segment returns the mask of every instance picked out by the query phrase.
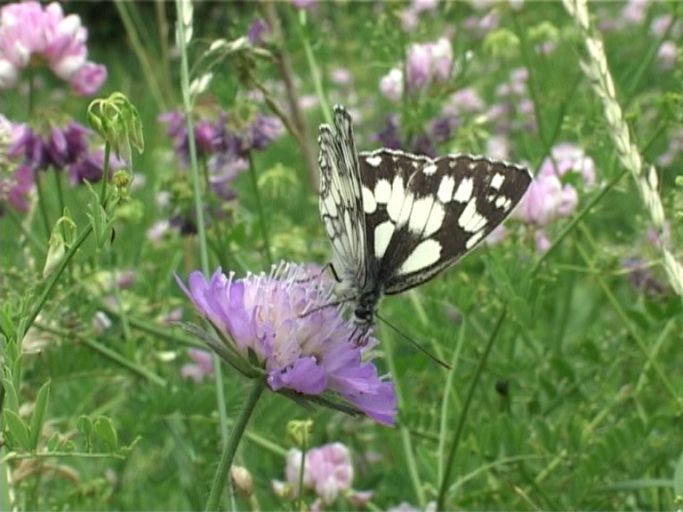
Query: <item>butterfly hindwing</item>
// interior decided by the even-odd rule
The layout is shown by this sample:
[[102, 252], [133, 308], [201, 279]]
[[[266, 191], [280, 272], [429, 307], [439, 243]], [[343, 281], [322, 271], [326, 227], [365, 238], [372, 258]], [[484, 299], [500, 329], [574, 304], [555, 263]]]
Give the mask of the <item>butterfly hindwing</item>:
[[436, 159], [383, 149], [372, 152], [362, 152], [359, 157], [366, 222], [368, 273], [381, 283], [385, 294], [398, 293], [426, 281], [470, 251], [507, 217], [525, 192], [531, 180], [528, 170], [507, 163], [463, 155], [450, 155]]

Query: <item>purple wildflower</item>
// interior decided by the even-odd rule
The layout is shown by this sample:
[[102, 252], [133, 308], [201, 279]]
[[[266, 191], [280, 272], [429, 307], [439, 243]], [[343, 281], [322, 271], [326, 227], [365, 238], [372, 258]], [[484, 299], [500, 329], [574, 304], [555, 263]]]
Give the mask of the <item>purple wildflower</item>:
[[[349, 449], [342, 443], [334, 442], [306, 451], [303, 478], [303, 487], [312, 489], [325, 505], [330, 505], [336, 500], [338, 496], [350, 490], [354, 476], [354, 472]], [[291, 448], [288, 453], [285, 472], [287, 481], [294, 491], [295, 496], [299, 496], [299, 474], [301, 469], [302, 455], [301, 450]]]
[[409, 48], [406, 60], [406, 82], [409, 90], [413, 91], [421, 89], [434, 82], [444, 82], [448, 80], [450, 76], [453, 60], [452, 48], [450, 43], [447, 38], [442, 38], [437, 41], [432, 43], [418, 44], [414, 44]]
[[397, 67], [392, 69], [380, 79], [379, 86], [380, 92], [388, 99], [395, 102], [400, 101], [403, 95], [404, 80], [403, 79], [403, 71]]
[[27, 126], [13, 123], [0, 114], [0, 210], [5, 202], [19, 211], [26, 212], [29, 208], [28, 199], [33, 188], [34, 179], [31, 167], [21, 162], [20, 153], [17, 149], [17, 144], [26, 134]]
[[258, 150], [262, 150], [268, 147], [270, 143], [281, 136], [284, 132], [284, 128], [283, 124], [279, 118], [274, 116], [269, 116], [258, 113], [250, 126], [249, 141], [251, 148]]
[[84, 126], [71, 120], [66, 127], [60, 127], [56, 126], [51, 129], [49, 134], [43, 141], [46, 156], [45, 165], [47, 166], [51, 165], [58, 169], [65, 167], [66, 165], [74, 163], [81, 158], [87, 153], [88, 147], [87, 138], [91, 132]]
[[249, 41], [252, 45], [259, 45], [263, 44], [265, 39], [270, 33], [270, 28], [264, 20], [258, 17], [250, 26], [248, 32], [247, 37]]
[[87, 60], [87, 30], [81, 26], [81, 19], [76, 15], [64, 16], [61, 6], [55, 2], [44, 7], [37, 1], [11, 3], [0, 9], [0, 88], [13, 87], [17, 83], [20, 69], [28, 66], [37, 57], [41, 57], [58, 77], [68, 82], [76, 94], [87, 95], [95, 93], [106, 79], [107, 71], [105, 67]]
[[678, 49], [676, 45], [673, 41], [669, 40], [664, 42], [663, 42], [658, 51], [657, 56], [658, 63], [661, 68], [667, 70], [671, 69], [675, 66], [678, 54]]
[[214, 370], [212, 357], [210, 352], [199, 349], [192, 348], [188, 350], [188, 354], [192, 362], [182, 366], [180, 372], [182, 377], [186, 378], [190, 378], [197, 384], [202, 383], [205, 378], [213, 374]]
[[219, 268], [208, 281], [198, 270], [190, 274], [187, 287], [178, 279], [179, 284], [201, 314], [207, 318], [231, 350], [246, 360], [256, 361], [266, 370], [268, 386], [273, 390], [287, 389], [303, 394], [318, 395], [326, 391], [336, 392], [371, 418], [386, 425], [393, 424], [396, 408], [396, 401], [393, 385], [380, 379], [373, 363], [362, 361], [363, 350], [349, 341], [352, 337], [353, 326], [346, 322], [335, 307], [321, 307], [330, 301], [332, 283], [324, 280], [320, 273], [313, 273], [300, 266], [284, 263], [274, 267], [270, 274], [252, 275], [239, 279], [225, 275]]

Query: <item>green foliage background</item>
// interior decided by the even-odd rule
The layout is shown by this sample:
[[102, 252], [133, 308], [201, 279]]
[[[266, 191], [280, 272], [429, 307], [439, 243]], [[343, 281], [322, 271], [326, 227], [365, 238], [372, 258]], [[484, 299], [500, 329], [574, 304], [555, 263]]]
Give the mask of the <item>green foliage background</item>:
[[[313, 445], [340, 440], [352, 449], [356, 471], [354, 488], [374, 491], [373, 504], [381, 510], [406, 501], [419, 507], [418, 486], [427, 502], [436, 496], [444, 447], [450, 444], [484, 348], [504, 307], [508, 312], [475, 391], [453, 467], [449, 509], [534, 509], [669, 510], [675, 507], [674, 472], [683, 450], [682, 301], [664, 283], [662, 292], [648, 294], [632, 286], [622, 261], [638, 257], [657, 280], [666, 283], [657, 250], [646, 242], [647, 216], [631, 179], [617, 161], [600, 105], [581, 71], [582, 37], [560, 3], [529, 3], [518, 11], [499, 4], [500, 28], [480, 38], [463, 26], [473, 7], [463, 3], [441, 5], [435, 15], [425, 16], [414, 33], [400, 31], [399, 4], [323, 3], [307, 14], [284, 2], [275, 6], [285, 35], [280, 49], [292, 58], [299, 95], [317, 94], [303, 44], [311, 46], [327, 100], [352, 105], [363, 113], [356, 127], [361, 148], [370, 149], [387, 113], [399, 112], [406, 132], [419, 131], [455, 89], [473, 85], [488, 102], [514, 68], [528, 68], [539, 133], [518, 130], [511, 135], [512, 159], [528, 162], [535, 171], [553, 145], [566, 139], [578, 143], [596, 162], [599, 186], [582, 193], [576, 215], [551, 226], [552, 241], [567, 233], [540, 264], [531, 235], [512, 236], [495, 248], [482, 248], [434, 281], [382, 303], [382, 314], [454, 366], [452, 376], [402, 342], [392, 331], [378, 325], [380, 365], [384, 372], [390, 355], [400, 396], [399, 427], [392, 429], [325, 410], [309, 412], [278, 396], [266, 394], [257, 407], [237, 457], [253, 476], [256, 501], [263, 510], [297, 508], [271, 491], [271, 479], [283, 479], [289, 420], [314, 418]], [[81, 14], [90, 30], [91, 59], [107, 64], [110, 76], [101, 97], [120, 89], [135, 103], [143, 120], [147, 151], [135, 160], [135, 171], [145, 177], [117, 223], [115, 243], [100, 252], [87, 243], [24, 343], [23, 370], [17, 402], [30, 410], [42, 385], [50, 379], [49, 403], [38, 445], [41, 452], [55, 434], [63, 451], [115, 454], [121, 458], [36, 457], [20, 446], [5, 425], [2, 469], [12, 468], [14, 497], [23, 509], [201, 510], [221, 447], [214, 387], [210, 379], [199, 385], [180, 376], [189, 336], [161, 321], [174, 308], [182, 307], [186, 321], [195, 318], [173, 278], [200, 266], [194, 237], [173, 236], [156, 246], [146, 241], [145, 232], [162, 214], [155, 205], [156, 193], [178, 180], [178, 164], [157, 114], [180, 105], [178, 63], [172, 52], [174, 4], [111, 3], [103, 7], [69, 1], [65, 10]], [[653, 4], [644, 23], [605, 34], [607, 54], [621, 102], [645, 160], [656, 161], [681, 123], [681, 60], [672, 71], [661, 71], [655, 57], [662, 40], [648, 33], [649, 22], [659, 13], [681, 18], [680, 4]], [[330, 251], [317, 213], [317, 198], [295, 139], [288, 134], [253, 159], [274, 259], [325, 262]], [[451, 25], [454, 54], [461, 71], [447, 84], [396, 105], [380, 96], [377, 81], [401, 59], [410, 42], [433, 40]], [[211, 267], [256, 272], [269, 268], [250, 175], [246, 172], [235, 181], [239, 199], [227, 222], [209, 229]], [[34, 300], [41, 285], [42, 257], [32, 244], [19, 246], [20, 230], [5, 216], [0, 217], [0, 301], [15, 314]], [[189, 57], [196, 65], [214, 38], [240, 38], [261, 11], [256, 3], [203, 3], [195, 5], [195, 37]], [[252, 107], [244, 102], [244, 66], [248, 66], [261, 83], [279, 84], [278, 68], [266, 60], [250, 62], [238, 56], [217, 63], [209, 92], [223, 108], [240, 115]], [[104, 310], [113, 269], [137, 271], [134, 287], [119, 292], [126, 315], [110, 313], [114, 326], [98, 334], [91, 325], [95, 311]], [[483, 152], [492, 127], [470, 119], [440, 151]], [[680, 190], [673, 185], [682, 161], [660, 171], [661, 191], [675, 244], [680, 233]], [[247, 384], [224, 367], [224, 385], [228, 418], [236, 418]], [[86, 224], [86, 189], [69, 189], [67, 205], [79, 227]], [[13, 120], [25, 117], [25, 97], [3, 91], [2, 112]], [[342, 65], [353, 73], [353, 89], [340, 91], [329, 80], [331, 70]], [[598, 20], [616, 17], [624, 3], [591, 5]], [[60, 108], [84, 122], [86, 102], [70, 97]], [[305, 111], [311, 144], [323, 115], [318, 107]], [[137, 370], [105, 357], [91, 342], [117, 353]], [[535, 51], [535, 45], [553, 38], [557, 48], [546, 56]], [[55, 83], [47, 75], [38, 99], [47, 103]], [[31, 225], [35, 235], [46, 240], [37, 216]], [[237, 495], [238, 509], [254, 508], [254, 503]], [[48, 210], [57, 218], [57, 202], [48, 192]], [[415, 458], [413, 474], [405, 454]], [[142, 378], [140, 368], [158, 378]], [[608, 182], [614, 185], [595, 202]], [[337, 508], [352, 507], [341, 499]]]

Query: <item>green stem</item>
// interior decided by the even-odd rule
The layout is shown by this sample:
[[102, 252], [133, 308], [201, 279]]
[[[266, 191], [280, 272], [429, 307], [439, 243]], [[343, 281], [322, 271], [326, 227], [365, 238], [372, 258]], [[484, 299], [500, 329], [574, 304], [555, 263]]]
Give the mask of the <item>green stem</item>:
[[69, 249], [55, 270], [29, 316], [27, 321], [23, 328], [23, 332], [27, 332], [34, 322], [45, 304], [61, 275], [66, 267], [78, 250], [88, 237], [93, 230], [92, 224], [89, 224], [80, 234]]
[[251, 153], [249, 155], [249, 166], [252, 185], [257, 207], [259, 218], [259, 222], [262, 234], [264, 245], [266, 249], [266, 256], [270, 267], [273, 261], [268, 232], [266, 225], [265, 217], [259, 190], [257, 176]]
[[466, 325], [464, 318], [459, 330], [457, 345], [452, 356], [450, 364], [451, 368], [448, 372], [447, 378], [444, 389], [444, 393], [441, 406], [440, 425], [438, 443], [438, 479], [442, 480], [444, 472], [444, 456], [446, 448], [446, 434], [448, 431], [448, 415], [450, 396], [450, 391], [464, 342], [465, 337]]
[[[333, 125], [330, 107], [324, 92], [321, 75], [318, 67], [308, 38], [304, 31], [304, 19], [302, 18], [298, 26], [300, 39], [305, 51], [306, 58], [310, 73], [323, 114], [326, 123], [331, 126]], [[300, 10], [300, 16], [305, 16], [305, 10]]]
[[95, 341], [71, 331], [47, 326], [40, 323], [36, 323], [36, 328], [42, 331], [51, 333], [66, 339], [75, 339], [97, 352], [101, 355], [150, 382], [162, 386], [166, 386], [166, 381], [162, 378], [107, 347], [99, 342]]
[[[139, 330], [153, 335], [157, 337], [171, 342], [175, 344], [179, 344], [191, 347], [202, 348], [207, 346], [190, 338], [181, 336], [167, 331], [160, 327], [148, 322], [128, 315], [127, 320], [130, 326]], [[122, 313], [108, 306], [101, 301], [97, 306], [108, 314], [122, 321]]]
[[158, 74], [154, 68], [143, 43], [140, 38], [132, 18], [128, 10], [129, 4], [121, 0], [116, 0], [114, 3], [127, 33], [129, 40], [134, 52], [140, 63], [147, 81], [151, 95], [155, 100], [161, 112], [163, 112], [167, 110], [165, 101], [158, 80]]
[[47, 206], [45, 203], [45, 197], [43, 193], [43, 189], [41, 183], [40, 175], [40, 171], [34, 168], [33, 171], [34, 181], [36, 188], [38, 198], [39, 208], [44, 227], [48, 240], [49, 240], [51, 232], [50, 226], [48, 218]]
[[[195, 210], [200, 250], [201, 267], [204, 274], [208, 276], [209, 268], [208, 248], [204, 215], [204, 206], [202, 198], [202, 193], [192, 112], [192, 101], [190, 95], [190, 78], [185, 31], [183, 20], [178, 17], [177, 21], [178, 41], [181, 58], [180, 78], [184, 111], [186, 119]], [[213, 352], [212, 357], [217, 406], [219, 414], [221, 435], [224, 443], [226, 442], [227, 428], [227, 416], [222, 376], [222, 369], [218, 355]], [[176, 13], [183, 12], [181, 0], [176, 0]]]
[[303, 487], [305, 470], [306, 454], [307, 448], [306, 437], [308, 436], [304, 436], [301, 453], [301, 463], [298, 478], [298, 510], [305, 510], [303, 498]]
[[255, 379], [246, 400], [231, 432], [227, 443], [225, 443], [224, 449], [216, 472], [205, 508], [206, 511], [219, 511], [219, 504], [223, 490], [227, 485], [227, 476], [240, 440], [245, 430], [247, 424], [253, 412], [257, 402], [263, 391], [266, 385], [265, 379]]
[[[399, 422], [399, 428], [408, 471], [418, 503], [419, 508], [423, 509], [426, 504], [425, 494], [420, 480], [409, 430], [405, 425]], [[388, 368], [391, 375], [398, 375], [390, 342], [383, 345]], [[398, 409], [401, 410], [404, 401], [399, 383], [395, 381], [395, 392], [397, 401]]]
[[465, 401], [447, 458], [438, 494], [436, 510], [444, 510], [444, 506], [454, 459], [459, 445], [471, 402], [476, 388], [487, 360], [490, 352], [499, 332], [507, 313], [507, 309], [505, 307], [501, 313], [487, 343], [484, 352], [481, 357]]
[[22, 222], [11, 208], [7, 208], [3, 213], [7, 215], [10, 219], [17, 227], [21, 231], [22, 235], [26, 237], [35, 247], [39, 251], [41, 255], [46, 255], [47, 250], [44, 244], [39, 240], [36, 237], [31, 230], [26, 229]]
[[110, 155], [111, 147], [109, 142], [105, 142], [104, 155], [103, 167], [103, 171], [101, 180], [100, 197], [101, 204], [104, 206], [106, 202], [107, 187], [109, 180], [109, 167]]

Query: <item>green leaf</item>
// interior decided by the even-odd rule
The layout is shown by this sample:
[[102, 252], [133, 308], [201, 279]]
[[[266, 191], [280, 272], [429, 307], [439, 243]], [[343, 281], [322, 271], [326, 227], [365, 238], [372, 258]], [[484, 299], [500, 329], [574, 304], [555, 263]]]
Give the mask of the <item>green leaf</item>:
[[29, 437], [29, 429], [23, 420], [13, 411], [9, 410], [5, 410], [4, 413], [5, 426], [13, 441], [17, 443], [22, 448], [27, 451], [31, 449]]
[[683, 453], [681, 453], [674, 472], [674, 477], [673, 479], [675, 495], [678, 497], [683, 497]]
[[103, 416], [97, 418], [94, 423], [94, 430], [97, 436], [101, 439], [112, 449], [116, 449], [118, 445], [118, 438], [112, 422], [110, 418], [104, 417]]
[[4, 404], [3, 406], [5, 410], [9, 410], [14, 412], [18, 412], [18, 399], [14, 385], [11, 378], [2, 378], [2, 384], [5, 391]]
[[92, 451], [92, 437], [93, 425], [91, 419], [87, 416], [83, 415], [78, 418], [77, 423], [77, 427], [78, 431], [82, 434], [85, 440], [86, 450], [88, 451]]
[[36, 450], [39, 441], [46, 410], [48, 405], [50, 388], [50, 380], [49, 380], [43, 384], [43, 385], [38, 392], [36, 399], [33, 413], [31, 418], [30, 429], [30, 441], [32, 450]]
[[48, 440], [47, 443], [47, 447], [48, 451], [56, 451], [59, 446], [60, 442], [60, 437], [59, 433], [55, 432]]
[[10, 306], [7, 302], [0, 311], [0, 330], [5, 336], [9, 340], [16, 340], [16, 329], [12, 321], [11, 316], [11, 311]]

